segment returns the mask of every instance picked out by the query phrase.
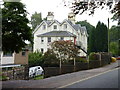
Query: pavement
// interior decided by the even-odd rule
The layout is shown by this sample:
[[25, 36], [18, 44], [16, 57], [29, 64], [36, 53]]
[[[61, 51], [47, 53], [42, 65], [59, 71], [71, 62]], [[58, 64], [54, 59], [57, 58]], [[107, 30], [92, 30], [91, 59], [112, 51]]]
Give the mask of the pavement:
[[114, 69], [120, 66], [120, 60], [118, 61], [117, 61], [108, 65], [107, 65], [103, 67], [93, 69], [80, 71], [66, 74], [61, 75], [57, 76], [55, 76], [39, 80], [14, 80], [6, 81], [2, 81], [2, 87], [3, 89], [8, 88], [55, 88], [53, 89], [58, 88], [62, 88], [62, 86], [64, 86], [70, 83], [71, 83], [82, 80], [86, 78], [88, 78], [92, 76], [94, 76], [101, 73]]

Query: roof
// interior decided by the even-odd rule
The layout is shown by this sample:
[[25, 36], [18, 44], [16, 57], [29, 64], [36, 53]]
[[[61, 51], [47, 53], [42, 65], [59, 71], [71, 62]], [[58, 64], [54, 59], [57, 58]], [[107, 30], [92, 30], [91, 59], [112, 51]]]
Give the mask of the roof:
[[52, 32], [49, 32], [42, 34], [36, 36], [40, 37], [75, 37], [77, 36], [67, 31], [50, 31]]
[[65, 19], [61, 24], [58, 20], [49, 21], [45, 20], [38, 26], [36, 28], [33, 32], [34, 33], [37, 31], [40, 26], [44, 23], [46, 23], [49, 28], [54, 22], [60, 24], [58, 25], [62, 25], [64, 21], [65, 22], [69, 23], [70, 27], [71, 25], [73, 29], [77, 31], [80, 30], [81, 33], [84, 33], [84, 31], [87, 35], [87, 31], [85, 26], [81, 26], [80, 24], [74, 24], [69, 20]]

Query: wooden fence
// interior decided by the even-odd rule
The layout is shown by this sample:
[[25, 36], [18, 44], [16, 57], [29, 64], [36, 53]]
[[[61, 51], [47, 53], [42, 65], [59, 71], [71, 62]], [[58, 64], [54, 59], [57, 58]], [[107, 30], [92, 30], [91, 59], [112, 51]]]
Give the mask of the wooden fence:
[[97, 52], [96, 56], [96, 60], [91, 60], [88, 62], [87, 63], [83, 62], [76, 62], [76, 63], [75, 67], [74, 65], [62, 65], [62, 67], [61, 68], [57, 67], [44, 67], [45, 74], [44, 75], [45, 78], [49, 77], [63, 74], [70, 73], [83, 70], [91, 69], [96, 68], [110, 64], [111, 60], [111, 54], [105, 53], [100, 53], [98, 54]]

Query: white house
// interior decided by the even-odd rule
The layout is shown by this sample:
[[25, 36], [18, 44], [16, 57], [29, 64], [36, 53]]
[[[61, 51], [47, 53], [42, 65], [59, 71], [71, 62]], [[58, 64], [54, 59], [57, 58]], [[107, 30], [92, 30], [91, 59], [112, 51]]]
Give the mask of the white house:
[[52, 41], [65, 40], [72, 40], [80, 49], [80, 56], [86, 56], [87, 48], [87, 38], [88, 36], [87, 31], [85, 26], [82, 27], [80, 24], [75, 24], [75, 15], [73, 13], [69, 13], [68, 15], [68, 19], [66, 19], [61, 23], [58, 21], [54, 19], [54, 16], [52, 12], [48, 12], [47, 19], [47, 20], [42, 21], [40, 25], [37, 26], [33, 33], [34, 35], [34, 42], [33, 51], [36, 52], [34, 51], [38, 50], [44, 53], [48, 50], [49, 47], [50, 49], [50, 43], [54, 42]]

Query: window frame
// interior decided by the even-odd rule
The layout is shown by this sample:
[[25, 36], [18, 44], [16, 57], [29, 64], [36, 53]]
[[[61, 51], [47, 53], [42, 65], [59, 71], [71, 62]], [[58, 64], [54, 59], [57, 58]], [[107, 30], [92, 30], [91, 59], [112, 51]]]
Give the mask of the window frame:
[[57, 30], [55, 29], [57, 29], [57, 25], [53, 25], [53, 29]]
[[43, 30], [47, 29], [46, 28], [46, 25], [43, 25]]
[[64, 29], [67, 29], [67, 24], [64, 24]]
[[51, 41], [51, 37], [48, 37], [48, 43], [52, 42]]

